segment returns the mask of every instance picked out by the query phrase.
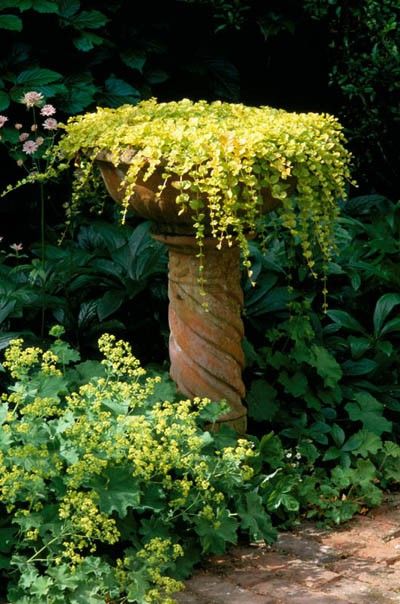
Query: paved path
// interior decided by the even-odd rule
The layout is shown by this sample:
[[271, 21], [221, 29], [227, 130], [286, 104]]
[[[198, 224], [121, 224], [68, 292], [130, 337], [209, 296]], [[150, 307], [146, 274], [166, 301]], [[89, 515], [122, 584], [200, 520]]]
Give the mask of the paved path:
[[310, 523], [305, 523], [296, 532], [282, 533], [273, 548], [260, 545], [234, 548], [228, 555], [213, 558], [186, 583], [186, 590], [176, 596], [179, 604], [381, 604], [400, 603], [400, 494], [391, 494], [383, 506], [364, 515], [358, 516], [344, 526], [330, 531], [318, 529]]

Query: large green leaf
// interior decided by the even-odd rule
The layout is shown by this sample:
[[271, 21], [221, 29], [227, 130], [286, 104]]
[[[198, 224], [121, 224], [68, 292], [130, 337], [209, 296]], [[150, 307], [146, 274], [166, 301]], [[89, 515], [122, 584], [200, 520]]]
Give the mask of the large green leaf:
[[78, 29], [97, 29], [104, 26], [110, 19], [103, 13], [97, 10], [85, 10], [74, 16], [73, 22], [73, 26]]
[[0, 111], [4, 111], [5, 110], [9, 107], [10, 103], [10, 98], [8, 94], [4, 91], [0, 91]]
[[10, 14], [2, 14], [0, 17], [0, 29], [4, 29], [14, 31], [22, 31], [23, 23], [20, 17]]
[[398, 331], [400, 331], [400, 317], [396, 317], [396, 318], [390, 320], [385, 323], [382, 328], [380, 332], [380, 336], [381, 336]]
[[306, 376], [302, 371], [298, 371], [290, 377], [286, 371], [282, 371], [279, 375], [279, 381], [284, 387], [286, 392], [290, 394], [295, 397], [299, 397], [303, 396], [306, 392], [308, 388], [308, 381]]
[[253, 381], [249, 390], [246, 398], [249, 416], [253, 418], [257, 421], [268, 421], [272, 419], [279, 407], [278, 403], [276, 401], [277, 392], [269, 383], [261, 379]]
[[376, 337], [380, 335], [386, 319], [392, 310], [396, 305], [400, 304], [400, 294], [392, 293], [388, 293], [380, 297], [376, 304], [376, 305], [373, 317], [373, 321], [375, 333]]
[[87, 52], [91, 50], [96, 46], [102, 45], [104, 42], [104, 38], [92, 32], [83, 31], [81, 34], [73, 39], [73, 43], [75, 47], [79, 50], [83, 52]]
[[103, 102], [113, 107], [116, 107], [124, 103], [130, 103], [134, 104], [138, 102], [141, 96], [139, 91], [127, 82], [111, 74], [105, 83], [105, 91], [102, 96]]
[[23, 71], [19, 73], [15, 80], [15, 82], [18, 86], [22, 86], [26, 89], [32, 89], [53, 83], [58, 81], [62, 78], [61, 74], [53, 70], [45, 68], [32, 68]]
[[336, 323], [341, 327], [350, 331], [354, 331], [360, 333], [365, 334], [365, 331], [361, 324], [348, 313], [349, 312], [338, 310], [328, 310], [327, 315]]
[[58, 4], [56, 0], [32, 0], [32, 9], [40, 13], [57, 13], [59, 12], [59, 8]]
[[342, 376], [342, 371], [340, 366], [335, 359], [326, 348], [318, 345], [313, 345], [311, 348], [312, 355], [309, 362], [312, 366], [314, 366], [317, 372], [323, 379], [326, 387], [334, 388]]
[[241, 520], [240, 526], [243, 530], [248, 531], [251, 540], [256, 540], [263, 539], [271, 544], [276, 538], [277, 534], [277, 530], [273, 528], [270, 515], [266, 511], [261, 497], [256, 492], [249, 492], [243, 496], [238, 506], [238, 513]]
[[97, 303], [97, 314], [100, 322], [108, 317], [116, 311], [120, 307], [123, 302], [126, 295], [124, 291], [120, 290], [108, 290], [103, 296]]
[[368, 359], [361, 359], [356, 361], [350, 360], [345, 361], [342, 365], [343, 374], [353, 376], [366, 375], [376, 370], [378, 366], [374, 360]]
[[384, 432], [390, 432], [392, 428], [392, 423], [382, 416], [384, 407], [377, 399], [367, 392], [359, 392], [354, 395], [354, 400], [357, 402], [346, 403], [345, 408], [349, 416], [352, 421], [360, 421], [365, 429], [374, 434], [380, 435]]
[[93, 478], [88, 485], [91, 488], [96, 492], [99, 497], [99, 507], [102, 512], [109, 515], [114, 511], [122, 518], [126, 516], [129, 507], [137, 507], [140, 502], [140, 490], [137, 480], [132, 475], [132, 469], [129, 467], [119, 467], [117, 468], [110, 468], [103, 472], [101, 476]]
[[[237, 534], [238, 522], [234, 516], [229, 514], [226, 509], [221, 509], [217, 515], [215, 522], [199, 515], [195, 520], [195, 529], [200, 538], [204, 553], [222, 554], [225, 550], [227, 543], [234, 544], [237, 542]], [[217, 521], [218, 527], [215, 526]]]
[[147, 56], [145, 52], [141, 50], [135, 50], [129, 49], [120, 53], [120, 56], [123, 62], [132, 69], [135, 69], [142, 73], [142, 71], [147, 59]]

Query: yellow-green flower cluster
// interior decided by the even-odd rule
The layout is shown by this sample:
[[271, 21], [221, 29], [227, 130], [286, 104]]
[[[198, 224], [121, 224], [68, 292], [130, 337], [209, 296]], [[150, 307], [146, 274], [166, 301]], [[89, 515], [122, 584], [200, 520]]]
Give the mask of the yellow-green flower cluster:
[[194, 228], [200, 245], [207, 231], [221, 243], [224, 239], [230, 244], [237, 239], [246, 256], [248, 250], [245, 233], [255, 227], [263, 208], [267, 190], [281, 203], [281, 217], [284, 225], [301, 240], [304, 255], [310, 267], [314, 265], [312, 245], [317, 242], [326, 258], [330, 256], [333, 240], [333, 223], [338, 210], [337, 199], [345, 198], [346, 184], [350, 177], [349, 170], [350, 156], [343, 145], [345, 141], [340, 124], [333, 116], [325, 114], [288, 112], [269, 107], [248, 107], [241, 104], [193, 102], [187, 99], [177, 102], [159, 103], [153, 98], [133, 106], [126, 105], [115, 109], [99, 109], [94, 113], [71, 118], [65, 128], [65, 134], [56, 149], [56, 160], [62, 163], [82, 155], [89, 159], [82, 160], [81, 178], [77, 178], [76, 189], [82, 189], [89, 176], [93, 161], [100, 151], [108, 151], [117, 166], [127, 150], [131, 150], [128, 169], [124, 183], [124, 205], [127, 209], [139, 172], [146, 179], [157, 170], [162, 172], [163, 180], [158, 193], [171, 181], [178, 191], [177, 203], [193, 211]]
[[[29, 560], [42, 564], [47, 555], [52, 564], [78, 574], [89, 559], [98, 557], [105, 548], [121, 557], [121, 562], [111, 571], [117, 582], [116, 593], [131, 589], [140, 576], [145, 578], [147, 604], [165, 604], [174, 602], [171, 596], [181, 585], [170, 576], [185, 547], [185, 538], [200, 542], [203, 534], [209, 552], [209, 533], [220, 532], [218, 547], [226, 541], [232, 543], [237, 525], [233, 490], [247, 484], [253, 472], [249, 465], [254, 454], [252, 444], [245, 440], [232, 437], [230, 446], [217, 445], [214, 436], [199, 429], [199, 416], [208, 411], [210, 401], [206, 399], [155, 402], [154, 389], [157, 379], [148, 378], [127, 343], [117, 341], [113, 336], [105, 335], [98, 342], [105, 359], [99, 375], [78, 388], [73, 380], [70, 385], [61, 368], [62, 347], [60, 340], [47, 352], [31, 347], [25, 348], [21, 340], [14, 341], [6, 353], [6, 366], [16, 380], [9, 394], [2, 394], [0, 403], [0, 502], [18, 525], [24, 556], [28, 547], [33, 550]], [[132, 537], [131, 546], [124, 555], [118, 548]]]

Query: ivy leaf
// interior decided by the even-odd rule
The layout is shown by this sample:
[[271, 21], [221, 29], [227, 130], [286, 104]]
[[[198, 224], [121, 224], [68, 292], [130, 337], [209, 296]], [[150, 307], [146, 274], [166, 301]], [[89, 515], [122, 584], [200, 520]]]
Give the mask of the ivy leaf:
[[4, 14], [0, 16], [0, 29], [4, 29], [12, 31], [16, 31], [20, 32], [23, 28], [23, 23], [20, 17], [10, 14]]
[[261, 498], [256, 492], [251, 492], [245, 494], [238, 506], [238, 513], [241, 520], [240, 526], [243, 530], [248, 531], [251, 539], [254, 540], [264, 539], [266, 542], [271, 543], [276, 539], [277, 534], [277, 530], [272, 526], [271, 517], [266, 511]]
[[253, 381], [247, 395], [246, 399], [248, 406], [248, 410], [249, 416], [253, 418], [257, 421], [270, 421], [280, 407], [276, 401], [277, 392], [267, 381], [259, 379]]
[[74, 17], [73, 22], [73, 26], [77, 29], [97, 29], [103, 27], [109, 20], [109, 18], [101, 12], [97, 10], [90, 10], [86, 11], [82, 11]]
[[121, 468], [110, 468], [103, 472], [102, 475], [94, 478], [90, 481], [88, 486], [94, 490], [99, 495], [99, 505], [101, 512], [110, 515], [114, 510], [123, 519], [126, 515], [129, 507], [136, 508], [140, 502], [140, 491], [137, 480], [133, 477], [131, 468], [127, 467]]
[[307, 378], [303, 372], [298, 371], [293, 375], [289, 377], [288, 373], [286, 371], [282, 371], [279, 375], [279, 381], [284, 387], [286, 392], [290, 394], [295, 397], [299, 397], [305, 394], [308, 388], [308, 382]]
[[382, 416], [384, 406], [368, 392], [359, 392], [354, 395], [355, 403], [347, 403], [345, 407], [351, 420], [354, 421], [361, 421], [365, 429], [375, 434], [379, 435], [385, 432], [390, 432], [393, 424]]
[[222, 554], [225, 550], [227, 543], [237, 544], [237, 534], [238, 522], [234, 516], [230, 515], [226, 509], [221, 509], [217, 514], [215, 519], [210, 520], [203, 517], [198, 517], [195, 521], [195, 529], [200, 538], [204, 553]]

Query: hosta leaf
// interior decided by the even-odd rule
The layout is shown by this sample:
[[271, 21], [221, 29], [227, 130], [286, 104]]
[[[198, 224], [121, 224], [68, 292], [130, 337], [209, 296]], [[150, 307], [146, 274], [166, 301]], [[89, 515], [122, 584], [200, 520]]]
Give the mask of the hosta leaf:
[[336, 323], [341, 327], [350, 331], [353, 331], [364, 334], [365, 331], [361, 324], [348, 313], [346, 311], [336, 310], [328, 310], [327, 315]]
[[396, 331], [400, 331], [400, 317], [397, 317], [386, 322], [383, 326], [380, 332], [380, 336], [382, 336]]
[[121, 290], [108, 290], [103, 296], [97, 303], [97, 314], [100, 322], [108, 317], [116, 311], [120, 307], [124, 300], [125, 296], [125, 292]]
[[348, 340], [353, 358], [356, 359], [363, 355], [370, 347], [371, 343], [369, 339], [364, 337], [350, 336], [349, 335]]
[[394, 293], [388, 293], [380, 297], [376, 304], [374, 313], [373, 318], [373, 322], [376, 335], [380, 335], [383, 326], [386, 319], [394, 307], [400, 304], [400, 294]]
[[10, 14], [2, 14], [0, 17], [0, 29], [4, 29], [14, 31], [22, 31], [23, 23], [20, 17]]
[[343, 363], [342, 367], [344, 375], [357, 376], [362, 375], [366, 375], [374, 371], [378, 366], [376, 362], [370, 359], [361, 359], [356, 361], [348, 360]]

